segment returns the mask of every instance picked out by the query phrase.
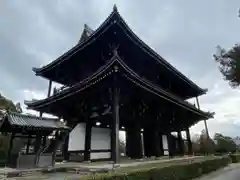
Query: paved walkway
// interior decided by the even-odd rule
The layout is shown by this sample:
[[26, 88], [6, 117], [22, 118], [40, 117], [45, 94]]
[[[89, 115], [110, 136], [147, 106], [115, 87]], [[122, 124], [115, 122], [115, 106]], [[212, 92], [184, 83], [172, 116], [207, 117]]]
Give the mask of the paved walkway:
[[240, 180], [240, 163], [236, 164], [232, 164], [225, 168], [218, 171], [212, 173], [201, 178], [195, 180]]
[[[135, 160], [124, 161], [117, 165], [119, 167], [132, 167], [140, 165], [156, 163], [162, 163], [171, 161], [172, 162], [181, 160], [185, 160], [190, 159], [188, 160], [194, 159], [198, 159], [204, 157], [202, 156], [193, 156], [191, 157], [187, 156], [183, 156], [185, 157], [174, 158], [170, 159], [162, 158], [155, 160], [150, 159], [138, 160], [137, 161]], [[89, 164], [78, 163], [74, 163], [68, 162], [70, 163], [56, 163], [55, 167], [77, 167], [93, 169], [112, 169], [113, 167], [113, 163], [109, 162], [102, 163], [98, 163], [94, 164], [95, 163]]]

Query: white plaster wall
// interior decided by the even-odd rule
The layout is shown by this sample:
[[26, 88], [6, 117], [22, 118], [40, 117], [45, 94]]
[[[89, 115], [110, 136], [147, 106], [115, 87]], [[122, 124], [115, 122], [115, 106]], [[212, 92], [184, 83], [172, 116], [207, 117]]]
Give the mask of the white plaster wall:
[[[91, 150], [107, 150], [111, 149], [111, 138], [110, 129], [104, 128], [100, 128], [94, 127], [92, 128], [91, 143]], [[85, 148], [85, 130], [86, 126], [85, 123], [80, 123], [70, 132], [69, 139], [68, 151], [75, 151], [84, 150]], [[111, 154], [110, 152], [98, 152], [94, 153], [91, 153], [90, 156], [91, 159], [97, 159], [110, 158]]]
[[164, 150], [168, 150], [168, 146], [167, 137], [166, 135], [162, 135], [163, 147]]
[[168, 150], [164, 150], [164, 155], [169, 155], [169, 151]]
[[90, 159], [106, 159], [111, 157], [111, 153], [109, 152], [102, 152], [98, 153], [91, 153], [90, 155]]
[[106, 128], [100, 128], [94, 127], [92, 128], [91, 145], [91, 150], [107, 150], [111, 149], [111, 138], [110, 129]]
[[85, 123], [79, 123], [70, 133], [69, 138], [68, 151], [75, 151], [84, 150], [85, 148], [84, 149], [85, 143]]

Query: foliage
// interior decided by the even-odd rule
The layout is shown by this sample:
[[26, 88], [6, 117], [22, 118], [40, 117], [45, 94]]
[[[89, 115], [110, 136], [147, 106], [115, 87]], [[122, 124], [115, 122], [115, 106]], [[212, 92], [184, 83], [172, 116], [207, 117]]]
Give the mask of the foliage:
[[192, 142], [193, 146], [193, 152], [198, 154], [198, 153], [203, 154], [211, 154], [215, 152], [215, 144], [213, 140], [209, 137], [208, 138], [204, 130], [202, 130], [202, 132], [200, 136], [198, 136], [195, 138], [196, 140]]
[[[20, 102], [16, 103], [16, 105], [10, 100], [0, 94], [0, 110], [8, 110], [15, 112], [17, 112], [22, 113], [22, 109], [20, 103], [18, 103]], [[2, 112], [0, 111], [0, 112], [1, 114]]]
[[217, 132], [214, 136], [214, 140], [216, 141], [216, 151], [220, 153], [232, 152], [236, 152], [237, 148], [237, 146], [233, 139], [232, 138], [227, 136], [223, 136], [222, 134], [218, 133]]
[[229, 156], [231, 159], [232, 163], [239, 163], [240, 161], [240, 154], [230, 154], [230, 156]]
[[220, 53], [214, 54], [214, 58], [215, 60], [219, 65], [220, 72], [223, 74], [224, 78], [224, 79], [228, 81], [231, 87], [235, 88], [239, 86], [240, 82], [240, 45], [238, 44], [236, 44], [233, 48], [227, 51], [224, 49], [218, 46], [219, 52]]
[[159, 179], [164, 180], [175, 180], [173, 179], [189, 180], [211, 172], [223, 167], [227, 166], [230, 162], [230, 158], [228, 157], [224, 157], [222, 158], [207, 160], [200, 162], [196, 162], [191, 164], [177, 165], [169, 166], [162, 168], [158, 168], [140, 169], [136, 171], [132, 171], [128, 173], [122, 174], [124, 173], [118, 173], [100, 174], [79, 178], [82, 179], [92, 179], [101, 180], [99, 179], [109, 180], [116, 179], [121, 180], [125, 179], [134, 180], [144, 179], [145, 180], [155, 180]]

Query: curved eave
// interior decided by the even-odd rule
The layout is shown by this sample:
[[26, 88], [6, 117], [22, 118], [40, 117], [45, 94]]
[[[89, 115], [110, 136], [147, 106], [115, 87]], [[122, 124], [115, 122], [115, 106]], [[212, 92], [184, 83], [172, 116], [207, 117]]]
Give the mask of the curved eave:
[[59, 64], [73, 54], [74, 54], [81, 49], [87, 45], [92, 41], [96, 39], [99, 34], [101, 34], [101, 33], [106, 25], [107, 24], [111, 21], [112, 18], [115, 13], [115, 11], [113, 11], [101, 25], [94, 31], [92, 33], [88, 38], [87, 40], [79, 43], [72, 48], [68, 51], [59, 57], [55, 60], [45, 66], [38, 68], [34, 67], [33, 70], [36, 74], [37, 75], [41, 75], [42, 73], [50, 68], [54, 67], [55, 65]]
[[212, 118], [209, 114], [198, 109], [189, 103], [167, 92], [161, 88], [153, 84], [149, 81], [140, 77], [140, 76], [128, 67], [118, 56], [114, 56], [110, 61], [91, 76], [82, 81], [76, 85], [65, 90], [55, 95], [45, 99], [37, 101], [31, 102], [25, 102], [26, 105], [30, 108], [35, 108], [39, 106], [41, 106], [41, 104], [51, 103], [51, 101], [57, 100], [62, 97], [70, 96], [72, 94], [83, 90], [92, 85], [96, 83], [100, 80], [103, 79], [102, 75], [106, 76], [106, 72], [113, 72], [113, 70], [111, 67], [116, 61], [125, 72], [128, 76], [128, 78], [127, 79], [147, 90], [150, 92], [155, 94], [166, 100], [178, 105], [199, 115], [205, 118], [205, 119]]
[[180, 78], [187, 83], [192, 87], [194, 88], [199, 92], [198, 95], [201, 95], [206, 94], [207, 90], [200, 87], [188, 78], [174, 67], [169, 63], [161, 56], [157, 53], [150, 47], [137, 36], [131, 29], [127, 24], [125, 21], [118, 12], [116, 12], [119, 17], [119, 19], [122, 24], [123, 25], [119, 24], [120, 26], [121, 28], [122, 26], [123, 32], [126, 28], [128, 34], [133, 37], [134, 40], [145, 49], [146, 49], [148, 54], [153, 57], [159, 63], [165, 66], [166, 68], [174, 73]]

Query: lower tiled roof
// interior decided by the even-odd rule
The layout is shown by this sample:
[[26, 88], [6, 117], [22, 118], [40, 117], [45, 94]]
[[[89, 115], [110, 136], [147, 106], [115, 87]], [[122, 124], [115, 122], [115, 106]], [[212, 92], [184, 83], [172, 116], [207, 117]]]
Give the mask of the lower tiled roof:
[[25, 127], [43, 128], [52, 129], [69, 129], [69, 127], [67, 126], [62, 122], [58, 119], [48, 118], [38, 117], [33, 115], [29, 115], [12, 112], [8, 112], [4, 119], [5, 120], [7, 120], [10, 124], [11, 125]]

